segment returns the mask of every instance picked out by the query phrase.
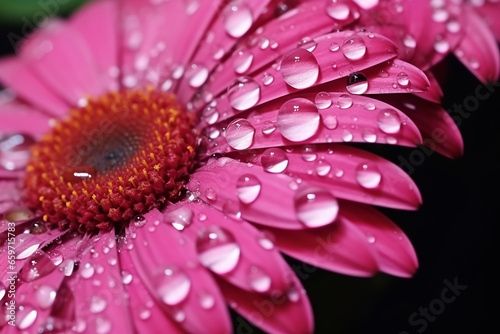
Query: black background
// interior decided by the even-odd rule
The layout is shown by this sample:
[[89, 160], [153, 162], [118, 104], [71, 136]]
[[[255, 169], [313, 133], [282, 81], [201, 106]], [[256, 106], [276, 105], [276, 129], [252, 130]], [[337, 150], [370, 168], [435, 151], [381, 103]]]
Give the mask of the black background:
[[[419, 257], [420, 269], [412, 279], [402, 279], [380, 274], [372, 278], [353, 278], [316, 269], [303, 282], [313, 306], [317, 333], [396, 333], [490, 333], [499, 332], [499, 299], [496, 270], [499, 264], [497, 248], [500, 238], [497, 227], [499, 202], [500, 94], [500, 84], [495, 94], [480, 103], [479, 109], [472, 111], [467, 119], [463, 119], [460, 129], [465, 141], [465, 152], [463, 157], [452, 161], [435, 153], [427, 156], [411, 175], [421, 190], [424, 203], [418, 211], [406, 212], [395, 210], [382, 210], [406, 232], [413, 244]], [[481, 84], [451, 55], [440, 69], [446, 73], [446, 81], [442, 83], [445, 94], [443, 105], [448, 110], [454, 103], [462, 104], [467, 96], [474, 95], [476, 87]], [[408, 320], [412, 314], [432, 305], [438, 306], [442, 291], [446, 287], [444, 279], [467, 287], [453, 302], [446, 304], [444, 310], [431, 321], [425, 321], [423, 316], [417, 315], [413, 324]], [[395, 162], [402, 156], [408, 160], [413, 149], [394, 147], [386, 148], [372, 145], [365, 147]], [[11, 31], [20, 34], [19, 27], [0, 24], [0, 53], [5, 54], [14, 52], [6, 35]], [[262, 333], [257, 329], [244, 325], [234, 316], [235, 333]]]

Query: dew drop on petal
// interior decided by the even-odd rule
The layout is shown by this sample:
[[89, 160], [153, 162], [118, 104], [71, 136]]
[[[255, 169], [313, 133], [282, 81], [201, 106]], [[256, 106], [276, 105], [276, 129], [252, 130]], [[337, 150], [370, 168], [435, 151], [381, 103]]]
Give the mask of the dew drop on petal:
[[336, 103], [339, 108], [342, 109], [346, 109], [350, 108], [353, 104], [353, 101], [351, 97], [347, 94], [341, 94], [337, 99]]
[[133, 275], [130, 273], [126, 271], [123, 271], [121, 272], [122, 276], [122, 283], [126, 285], [130, 284], [131, 283], [133, 279]]
[[263, 77], [262, 78], [262, 84], [263, 82], [264, 86], [268, 86], [269, 85], [274, 81], [274, 77], [271, 75], [267, 73], [264, 73]]
[[408, 48], [412, 49], [416, 48], [417, 44], [417, 42], [414, 37], [410, 34], [405, 34], [405, 36], [403, 38], [403, 44]]
[[254, 57], [252, 53], [248, 51], [244, 50], [237, 52], [233, 63], [234, 69], [236, 73], [241, 74], [245, 73], [250, 67], [253, 61]]
[[209, 73], [208, 69], [206, 67], [194, 64], [187, 70], [186, 74], [186, 78], [189, 82], [189, 85], [194, 88], [198, 88], [202, 86], [206, 81], [208, 77]]
[[0, 167], [10, 171], [17, 170], [24, 168], [28, 162], [31, 156], [30, 147], [35, 143], [35, 139], [31, 136], [26, 134], [14, 134], [6, 136], [2, 136], [0, 133]]
[[95, 268], [94, 267], [91, 263], [87, 262], [81, 266], [80, 275], [84, 278], [88, 279], [92, 277], [93, 276], [95, 272]]
[[365, 55], [367, 50], [366, 45], [362, 37], [354, 35], [350, 37], [345, 40], [342, 46], [342, 51], [345, 57], [350, 60], [356, 60], [360, 59]]
[[360, 7], [366, 10], [373, 8], [379, 4], [379, 0], [354, 0], [355, 3]]
[[397, 81], [399, 85], [403, 87], [407, 87], [410, 83], [410, 80], [408, 74], [404, 72], [400, 72], [397, 76]]
[[46, 276], [52, 272], [56, 267], [56, 266], [48, 256], [42, 251], [38, 252], [31, 259], [24, 264], [21, 270], [20, 275], [21, 279], [26, 282], [30, 282], [39, 278]]
[[337, 119], [335, 115], [325, 115], [323, 118], [323, 123], [325, 127], [331, 130], [337, 128], [338, 124], [338, 123]]
[[199, 296], [200, 306], [204, 309], [208, 310], [212, 308], [215, 304], [215, 298], [211, 295], [207, 293], [201, 292], [200, 291]]
[[16, 207], [6, 211], [3, 215], [4, 218], [9, 222], [16, 222], [28, 220], [34, 216], [33, 212], [27, 208], [23, 207]]
[[311, 162], [316, 160], [317, 156], [317, 155], [315, 152], [314, 146], [305, 146], [302, 151], [302, 158], [304, 161]]
[[349, 18], [349, 16], [351, 12], [349, 5], [344, 2], [346, 1], [328, 0], [327, 0], [326, 11], [329, 16], [334, 19], [339, 21], [343, 21]]
[[226, 32], [231, 36], [235, 38], [238, 38], [244, 35], [251, 27], [253, 23], [253, 18], [252, 13], [250, 9], [246, 3], [242, 0], [234, 0], [229, 3], [223, 10], [223, 24]]
[[356, 169], [356, 181], [363, 187], [369, 189], [373, 189], [378, 187], [381, 181], [382, 177], [381, 173], [376, 166], [369, 163], [361, 163]]
[[368, 89], [368, 81], [366, 77], [366, 76], [361, 73], [351, 73], [348, 77], [346, 87], [347, 91], [351, 93], [352, 94], [361, 94], [365, 93]]
[[259, 179], [255, 176], [251, 174], [244, 174], [246, 175], [241, 175], [238, 179], [236, 183], [237, 193], [239, 200], [243, 203], [248, 204], [252, 203], [257, 199], [260, 194], [261, 189], [262, 185]]
[[196, 242], [196, 247], [198, 254], [199, 261], [206, 267], [218, 274], [224, 274], [233, 270], [239, 262], [240, 254], [240, 247], [231, 233], [223, 228], [216, 226], [210, 226], [200, 230]]
[[291, 51], [284, 56], [281, 62], [281, 70], [280, 72], [285, 82], [290, 86], [297, 89], [304, 89], [313, 86], [317, 81], [319, 74], [319, 65], [314, 55], [310, 52], [302, 48], [298, 48]]
[[241, 219], [241, 215], [242, 215], [239, 202], [231, 200], [228, 200], [224, 202], [222, 209], [222, 211], [225, 215], [237, 220]]
[[277, 125], [283, 137], [294, 142], [298, 142], [306, 140], [312, 137], [318, 130], [320, 119], [320, 115], [316, 106], [313, 102], [303, 98], [296, 98], [288, 101], [283, 104], [280, 109], [277, 116]]
[[267, 232], [262, 232], [258, 235], [257, 240], [257, 241], [261, 247], [267, 250], [275, 249], [274, 248], [275, 246], [273, 240], [272, 242], [273, 237]]
[[366, 129], [362, 132], [362, 136], [363, 140], [369, 143], [375, 143], [377, 140], [377, 136], [374, 130], [370, 129]]
[[265, 171], [272, 173], [280, 173], [284, 171], [288, 165], [289, 160], [286, 154], [282, 149], [278, 148], [269, 148], [264, 151], [261, 157], [261, 164]]
[[337, 200], [329, 191], [319, 187], [306, 187], [297, 191], [294, 201], [297, 218], [305, 225], [312, 228], [326, 225], [332, 223], [336, 218], [338, 213], [339, 207]]
[[236, 119], [230, 123], [225, 131], [225, 136], [228, 143], [231, 147], [237, 150], [241, 150], [249, 148], [253, 144], [255, 132], [255, 129], [252, 124], [248, 121], [244, 119]]
[[191, 281], [185, 271], [174, 265], [165, 265], [157, 270], [157, 271], [154, 275], [153, 281], [154, 289], [162, 301], [166, 304], [171, 306], [179, 304], [187, 298], [191, 288]]
[[6, 289], [3, 283], [0, 282], [0, 300], [2, 300], [6, 293]]
[[173, 227], [180, 231], [184, 230], [187, 226], [191, 225], [194, 213], [189, 207], [182, 206], [172, 211], [164, 212], [164, 218], [165, 222], [172, 224]]
[[112, 328], [112, 322], [109, 320], [100, 316], [97, 316], [95, 320], [95, 332], [98, 334], [105, 334], [110, 333], [110, 332]]
[[107, 303], [102, 297], [95, 295], [90, 298], [90, 302], [89, 309], [92, 313], [99, 313], [105, 310]]
[[212, 201], [216, 201], [217, 199], [217, 195], [216, 191], [212, 188], [208, 188], [205, 190], [205, 194], [207, 198], [208, 199]]
[[313, 39], [309, 37], [305, 37], [299, 42], [297, 46], [300, 48], [302, 48], [308, 50], [309, 52], [313, 52], [317, 46], [317, 42]]
[[449, 43], [446, 40], [442, 39], [441, 40], [437, 40], [434, 44], [434, 48], [436, 52], [443, 54], [447, 53], [449, 51], [450, 47]]
[[267, 121], [265, 125], [261, 128], [263, 129], [261, 130], [264, 135], [269, 135], [273, 133], [277, 128], [274, 124], [268, 121]]
[[331, 170], [331, 165], [327, 161], [320, 159], [322, 160], [318, 160], [316, 164], [316, 174], [320, 176], [325, 176], [329, 174]]
[[339, 44], [336, 42], [332, 42], [329, 47], [329, 50], [333, 52], [335, 52], [339, 50], [340, 48]]
[[146, 223], [146, 219], [145, 217], [141, 215], [138, 215], [133, 218], [133, 224], [136, 228], [140, 228], [144, 226]]
[[332, 104], [332, 100], [328, 92], [320, 92], [316, 95], [315, 100], [315, 102], [319, 110], [320, 109], [324, 109], [329, 108]]
[[28, 328], [34, 323], [36, 319], [38, 314], [36, 309], [30, 306], [26, 305], [24, 306], [19, 306], [19, 308], [16, 315], [16, 324], [19, 329], [23, 330]]
[[241, 111], [246, 110], [256, 105], [260, 98], [260, 86], [252, 78], [248, 77], [239, 77], [228, 89], [228, 99], [232, 107], [236, 109]]
[[46, 285], [42, 285], [37, 289], [35, 294], [35, 298], [39, 306], [43, 309], [49, 308], [54, 302], [56, 295], [56, 291], [53, 287]]
[[398, 112], [392, 109], [383, 109], [378, 113], [377, 120], [378, 127], [385, 133], [392, 134], [399, 132], [401, 125], [401, 120]]
[[272, 281], [270, 276], [266, 274], [263, 270], [256, 266], [252, 266], [250, 269], [249, 276], [249, 281], [250, 285], [256, 292], [260, 292], [261, 293], [269, 291]]

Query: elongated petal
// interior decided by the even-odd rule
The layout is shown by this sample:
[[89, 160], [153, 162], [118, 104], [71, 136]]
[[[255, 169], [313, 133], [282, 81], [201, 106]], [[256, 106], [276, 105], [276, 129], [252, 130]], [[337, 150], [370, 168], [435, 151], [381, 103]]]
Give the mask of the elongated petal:
[[461, 41], [459, 46], [454, 52], [460, 61], [480, 80], [485, 83], [489, 81], [494, 81], [498, 80], [500, 73], [500, 55], [497, 41], [487, 25], [480, 16], [473, 11], [465, 11], [464, 14], [468, 21], [467, 32]]
[[14, 134], [19, 133], [28, 134], [35, 138], [47, 132], [50, 128], [49, 123], [51, 118], [32, 107], [25, 104], [17, 103], [13, 102], [5, 105], [0, 105], [0, 139], [2, 134]]

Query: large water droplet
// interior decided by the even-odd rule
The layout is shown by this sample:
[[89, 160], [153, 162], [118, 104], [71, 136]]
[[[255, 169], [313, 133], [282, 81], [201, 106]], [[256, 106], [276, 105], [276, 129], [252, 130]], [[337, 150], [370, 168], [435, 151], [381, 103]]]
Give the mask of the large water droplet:
[[362, 37], [354, 35], [350, 37], [345, 40], [342, 46], [342, 51], [345, 57], [350, 60], [357, 60], [362, 58], [366, 53], [367, 48], [365, 43]]
[[285, 82], [292, 87], [298, 89], [304, 89], [313, 86], [317, 81], [319, 74], [319, 65], [314, 55], [306, 50], [301, 48], [296, 49], [291, 51], [283, 57], [281, 64], [281, 70], [280, 72]]
[[399, 132], [401, 125], [401, 120], [398, 112], [392, 109], [382, 109], [378, 114], [377, 119], [377, 123], [380, 130], [384, 132], [389, 134], [393, 134]]
[[280, 109], [277, 116], [277, 125], [283, 137], [291, 141], [298, 142], [306, 140], [312, 137], [318, 130], [320, 119], [320, 115], [316, 106], [313, 102], [303, 98], [296, 98], [288, 101], [283, 104]]
[[190, 68], [187, 70], [186, 75], [186, 79], [188, 80], [191, 87], [196, 88], [201, 87], [206, 81], [208, 77], [209, 73], [208, 69], [206, 67], [195, 64], [192, 64]]
[[397, 76], [397, 81], [399, 85], [403, 87], [407, 87], [410, 83], [410, 80], [408, 74], [404, 72], [400, 72]]
[[165, 222], [173, 225], [173, 227], [180, 231], [184, 230], [187, 227], [192, 223], [193, 215], [193, 211], [187, 207], [182, 206], [172, 211], [166, 212], [164, 215]]
[[236, 54], [233, 65], [234, 65], [234, 69], [236, 73], [241, 74], [245, 73], [250, 67], [254, 58], [253, 54], [250, 52], [246, 50], [241, 50]]
[[210, 226], [200, 230], [196, 242], [196, 246], [199, 257], [199, 261], [206, 267], [218, 274], [224, 274], [233, 270], [238, 263], [240, 256], [240, 247], [231, 233], [223, 228], [216, 226]]
[[326, 11], [328, 15], [332, 18], [336, 20], [343, 21], [349, 18], [350, 12], [351, 14], [350, 6], [342, 0], [339, 1], [335, 0], [327, 0]]
[[174, 265], [166, 265], [158, 270], [154, 276], [153, 283], [154, 281], [154, 288], [163, 302], [168, 305], [177, 305], [186, 299], [190, 291], [191, 285], [191, 281], [186, 273], [180, 268]]
[[382, 177], [380, 172], [376, 166], [369, 163], [362, 163], [357, 167], [356, 172], [356, 179], [359, 184], [363, 187], [369, 189], [373, 189], [379, 186], [381, 181]]
[[30, 151], [30, 147], [35, 143], [35, 139], [31, 136], [26, 134], [13, 134], [6, 136], [0, 136], [0, 167], [10, 171], [17, 170], [24, 168], [28, 162], [31, 156]]
[[262, 269], [256, 266], [252, 266], [250, 269], [249, 277], [249, 281], [252, 288], [256, 291], [261, 293], [266, 292], [270, 289], [272, 281], [270, 276], [265, 273]]
[[297, 218], [308, 227], [320, 227], [332, 223], [336, 218], [338, 213], [339, 207], [337, 200], [330, 192], [325, 189], [317, 187], [305, 187], [297, 191], [295, 198], [295, 206]]
[[253, 144], [255, 132], [255, 129], [252, 124], [248, 121], [244, 119], [236, 119], [229, 124], [225, 132], [225, 136], [228, 143], [232, 148], [239, 150], [247, 149]]
[[34, 280], [45, 276], [51, 273], [56, 267], [51, 259], [44, 252], [40, 251], [27, 262], [23, 266], [20, 273], [20, 277], [26, 282], [30, 282]]
[[241, 111], [246, 110], [256, 105], [260, 98], [260, 87], [252, 78], [248, 77], [239, 77], [228, 89], [228, 99], [232, 107], [236, 109]]
[[289, 160], [285, 152], [278, 148], [269, 148], [264, 151], [261, 157], [261, 164], [265, 171], [272, 173], [280, 173], [284, 171], [288, 165]]
[[18, 222], [27, 220], [33, 217], [34, 215], [32, 211], [27, 208], [23, 207], [17, 207], [7, 210], [4, 214], [4, 219], [8, 221], [9, 222]]
[[368, 89], [368, 81], [366, 77], [361, 73], [352, 73], [348, 76], [347, 81], [346, 89], [352, 94], [361, 94], [365, 93]]
[[225, 30], [229, 35], [235, 38], [238, 38], [242, 36], [249, 30], [253, 23], [253, 18], [252, 13], [250, 9], [246, 3], [242, 0], [234, 0], [225, 7], [223, 11], [223, 22]]
[[19, 329], [23, 330], [29, 328], [35, 321], [37, 317], [37, 310], [29, 305], [24, 305], [26, 306], [20, 306], [16, 315], [16, 324]]
[[239, 200], [243, 203], [249, 204], [255, 201], [258, 197], [260, 193], [262, 185], [259, 179], [255, 176], [251, 174], [246, 174], [239, 177], [236, 184], [237, 192]]

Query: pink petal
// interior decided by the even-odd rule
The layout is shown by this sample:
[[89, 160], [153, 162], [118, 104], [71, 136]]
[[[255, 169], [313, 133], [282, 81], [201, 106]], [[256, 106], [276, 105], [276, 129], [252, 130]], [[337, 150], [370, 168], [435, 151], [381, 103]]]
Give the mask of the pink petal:
[[284, 230], [272, 229], [266, 228], [275, 238], [276, 245], [281, 251], [290, 256], [317, 267], [336, 272], [348, 275], [365, 277], [372, 276], [378, 271], [378, 267], [374, 250], [367, 241], [366, 236], [345, 218], [341, 212], [339, 219], [332, 224], [319, 228], [300, 231]]
[[236, 264], [234, 268], [225, 268], [224, 272], [213, 270], [219, 276], [230, 283], [242, 289], [252, 292], [267, 294], [280, 291], [285, 292], [289, 286], [289, 282], [282, 274], [288, 270], [288, 266], [279, 253], [272, 245], [272, 241], [267, 240], [256, 228], [246, 222], [232, 219], [225, 214], [206, 205], [189, 202], [185, 202], [170, 207], [165, 213], [166, 223], [173, 219], [178, 219], [178, 212], [183, 212], [187, 210], [194, 216], [193, 225], [186, 229], [185, 233], [193, 240], [201, 241], [203, 233], [209, 233], [211, 229], [220, 230], [235, 240], [236, 247], [241, 250]]
[[[143, 228], [137, 228], [134, 232], [129, 229], [127, 233], [127, 239], [135, 245], [130, 252], [130, 257], [142, 281], [151, 295], [155, 297], [156, 302], [162, 309], [166, 315], [177, 321], [185, 331], [197, 333], [205, 332], [216, 333], [230, 333], [230, 321], [224, 302], [216, 284], [207, 270], [203, 267], [197, 264], [197, 257], [194, 242], [170, 225], [162, 223], [163, 216], [158, 210], [153, 210], [144, 216], [146, 224]], [[168, 277], [166, 283], [162, 279], [165, 269], [170, 269], [176, 276], [180, 285], [179, 290], [169, 288]], [[203, 308], [200, 302], [200, 296], [209, 294], [213, 299], [213, 305], [209, 308]], [[134, 233], [135, 237], [130, 236]]]
[[430, 85], [428, 88], [428, 90], [420, 93], [416, 93], [414, 94], [421, 98], [435, 103], [441, 103], [441, 101], [443, 96], [443, 92], [441, 88], [439, 83], [434, 75], [431, 71], [426, 71], [425, 73], [428, 79], [429, 79]]
[[[382, 63], [396, 56], [396, 50], [394, 44], [383, 36], [370, 34], [362, 32], [344, 31], [321, 36], [315, 39], [317, 45], [312, 53], [302, 48], [295, 49], [284, 55], [279, 65], [278, 64], [268, 65], [248, 77], [237, 79], [236, 83], [227, 82], [226, 85], [205, 88], [209, 95], [215, 96], [229, 86], [228, 92], [215, 99], [211, 104], [215, 105], [218, 110], [223, 111], [221, 119], [225, 119], [241, 111], [255, 107], [272, 100], [298, 91], [304, 88], [308, 88], [340, 78], [346, 78], [338, 82], [337, 87], [345, 92], [346, 79], [349, 74], [356, 72], [363, 72], [368, 77], [365, 71], [369, 71], [369, 67]], [[266, 79], [269, 75], [273, 78], [272, 82], [266, 85]], [[382, 65], [388, 70], [393, 67], [391, 62], [389, 65]], [[386, 78], [383, 79], [384, 88], [387, 88]], [[331, 49], [332, 43], [336, 43], [333, 53]], [[417, 91], [417, 80], [415, 79], [414, 86]], [[414, 72], [412, 66], [405, 65], [410, 69]], [[378, 71], [374, 73], [374, 78], [377, 78]], [[343, 49], [349, 55], [345, 57]], [[233, 71], [232, 67], [224, 70]], [[203, 107], [204, 103], [200, 103], [199, 107]], [[295, 59], [301, 59], [298, 63]], [[395, 77], [391, 77], [395, 83]]]
[[472, 3], [474, 10], [480, 14], [485, 22], [488, 26], [491, 31], [495, 36], [497, 40], [500, 40], [500, 21], [497, 19], [500, 15], [500, 7], [497, 2], [491, 1], [484, 1], [482, 2]]
[[0, 202], [11, 201], [19, 201], [21, 193], [21, 192], [18, 181], [16, 180], [14, 181], [0, 180], [0, 187], [2, 190], [0, 193]]
[[396, 96], [384, 99], [401, 110], [412, 119], [421, 131], [423, 138], [423, 144], [450, 158], [457, 158], [462, 156], [464, 147], [462, 137], [457, 125], [447, 112], [438, 104], [427, 101], [411, 95], [404, 96]]
[[74, 105], [82, 104], [87, 96], [98, 96], [105, 91], [105, 84], [98, 76], [96, 63], [88, 45], [79, 33], [68, 24], [60, 21], [53, 21], [37, 31], [21, 45], [20, 56], [26, 66], [38, 76], [44, 84], [56, 93], [68, 103]]
[[403, 277], [410, 277], [414, 274], [418, 267], [418, 260], [414, 249], [410, 241], [397, 225], [381, 213], [370, 206], [347, 202], [343, 202], [341, 214], [345, 221], [359, 229], [365, 235], [366, 239], [375, 250], [375, 258], [380, 271], [393, 275]]
[[118, 90], [118, 82], [117, 77], [112, 73], [117, 69], [118, 59], [118, 7], [117, 2], [112, 0], [102, 0], [90, 3], [79, 10], [71, 17], [70, 26], [79, 32], [89, 47], [93, 54], [100, 78], [104, 82], [106, 82], [105, 87], [109, 90]]
[[[342, 21], [337, 21], [328, 16], [326, 10], [318, 10], [318, 7], [323, 7], [326, 3], [321, 0], [302, 2], [278, 19], [271, 19], [250, 35], [240, 40], [236, 49], [229, 57], [210, 77], [210, 85], [215, 89], [212, 94], [218, 93], [238, 76], [251, 74], [268, 64], [275, 61], [277, 57], [298, 46], [297, 31], [301, 31], [301, 36], [306, 38], [302, 41], [304, 48], [315, 43], [314, 38], [331, 31], [333, 27], [339, 29], [353, 22], [352, 17]], [[188, 101], [196, 90], [185, 82], [179, 91], [181, 100]], [[211, 58], [210, 69], [218, 63], [213, 61], [223, 56], [222, 49], [216, 47]]]
[[[299, 334], [308, 333], [313, 333], [314, 329], [314, 324], [312, 311], [310, 303], [300, 282], [293, 273], [289, 272], [287, 274], [291, 281], [291, 287], [287, 294], [276, 293], [269, 296], [255, 294], [237, 288], [220, 280], [220, 285], [223, 293], [232, 308], [251, 322], [265, 331], [269, 333]], [[237, 330], [246, 330], [244, 321], [241, 319], [237, 319], [238, 325]]]
[[[207, 154], [232, 152], [246, 148], [254, 149], [293, 145], [299, 142], [305, 144], [338, 142], [387, 143], [405, 146], [414, 146], [422, 141], [419, 129], [405, 114], [390, 105], [371, 98], [341, 93], [325, 92], [317, 90], [316, 92], [303, 93], [276, 100], [253, 111], [241, 113], [237, 119], [220, 122], [213, 126], [209, 126], [205, 133], [211, 138], [207, 143]], [[209, 116], [204, 120], [210, 122]], [[281, 117], [280, 114], [289, 114]]]
[[17, 95], [37, 108], [39, 108], [51, 115], [58, 116], [64, 115], [68, 111], [69, 107], [57, 94], [50, 89], [46, 87], [45, 83], [36, 76], [23, 62], [16, 58], [12, 57], [10, 58], [4, 58], [0, 60], [0, 80], [4, 85], [13, 89]]
[[464, 16], [468, 19], [467, 31], [458, 48], [454, 50], [455, 54], [462, 63], [480, 80], [485, 83], [489, 81], [497, 81], [500, 75], [500, 55], [497, 42], [486, 23], [482, 19], [482, 18], [473, 11], [464, 11]]
[[124, 289], [118, 263], [118, 256], [114, 232], [100, 232], [102, 233], [94, 237], [94, 244], [83, 252], [78, 271], [68, 279], [68, 285], [74, 297], [76, 307], [75, 314], [77, 322], [84, 322], [89, 332], [103, 332], [108, 329], [118, 333], [134, 333], [129, 312], [124, 295]]
[[8, 104], [0, 105], [0, 133], [9, 134], [21, 133], [28, 134], [34, 137], [38, 137], [46, 132], [50, 129], [49, 124], [50, 118], [39, 111], [27, 105], [20, 103], [14, 102]]

